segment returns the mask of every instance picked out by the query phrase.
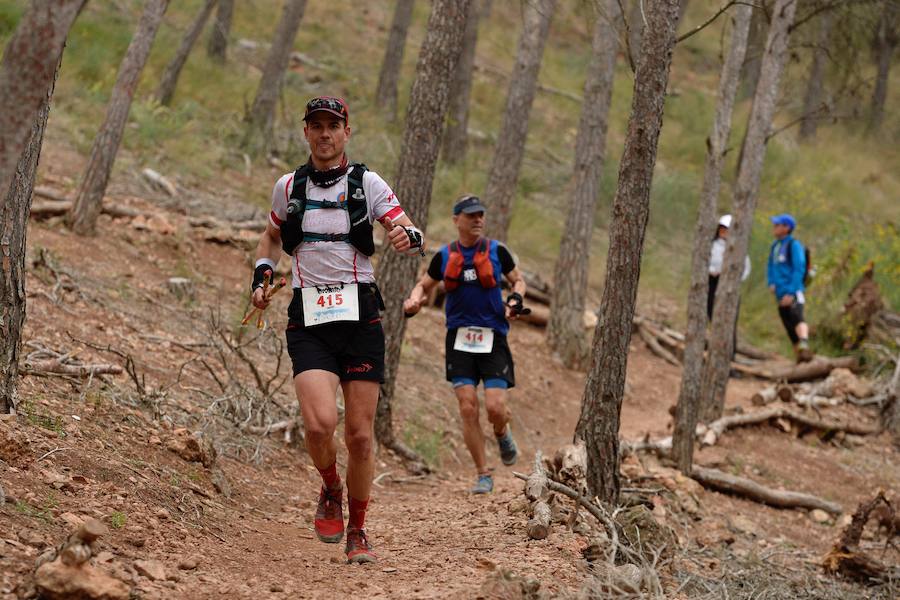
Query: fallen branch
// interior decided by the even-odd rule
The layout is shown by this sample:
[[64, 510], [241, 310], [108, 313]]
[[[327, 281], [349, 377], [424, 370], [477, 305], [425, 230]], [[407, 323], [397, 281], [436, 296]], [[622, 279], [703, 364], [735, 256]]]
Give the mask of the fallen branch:
[[102, 374], [120, 374], [124, 371], [121, 366], [109, 364], [67, 364], [57, 360], [49, 360], [26, 363], [25, 370], [32, 374], [39, 375], [49, 373], [69, 375], [82, 378]]
[[806, 493], [774, 489], [766, 487], [749, 479], [728, 474], [717, 469], [694, 466], [690, 476], [705, 487], [719, 491], [734, 494], [761, 503], [782, 508], [793, 508], [820, 509], [835, 515], [842, 513], [842, 509], [840, 505]]
[[[68, 200], [61, 201], [34, 202], [30, 212], [30, 216], [37, 219], [63, 215], [68, 214], [72, 207], [72, 202]], [[101, 207], [101, 213], [117, 218], [132, 218], [140, 216], [150, 216], [150, 214], [125, 206], [105, 202]]]
[[854, 423], [846, 423], [813, 417], [797, 412], [786, 406], [774, 406], [762, 410], [723, 417], [709, 424], [708, 429], [703, 436], [701, 446], [707, 446], [714, 445], [725, 431], [739, 427], [763, 423], [773, 419], [786, 419], [804, 427], [828, 432], [833, 431], [840, 431], [857, 435], [872, 435], [880, 432], [880, 427], [876, 426]]
[[680, 366], [680, 361], [670, 352], [662, 347], [656, 337], [650, 332], [645, 324], [638, 325], [638, 331], [641, 338], [653, 354], [663, 359], [670, 364], [676, 366]]
[[224, 221], [211, 216], [201, 216], [199, 217], [189, 217], [188, 224], [192, 227], [203, 227], [211, 229], [229, 229], [261, 232], [265, 230], [266, 226], [266, 220]]

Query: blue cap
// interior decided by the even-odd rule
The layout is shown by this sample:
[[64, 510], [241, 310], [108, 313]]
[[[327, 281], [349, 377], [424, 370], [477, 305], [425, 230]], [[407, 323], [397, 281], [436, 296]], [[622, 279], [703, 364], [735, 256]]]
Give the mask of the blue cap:
[[486, 212], [486, 208], [481, 203], [479, 197], [472, 195], [465, 195], [457, 201], [453, 208], [453, 215], [458, 215], [462, 213], [470, 214], [478, 212]]
[[790, 230], [794, 230], [796, 226], [796, 221], [793, 216], [787, 213], [776, 215], [770, 218], [771, 222], [775, 225], [783, 225], [788, 226]]

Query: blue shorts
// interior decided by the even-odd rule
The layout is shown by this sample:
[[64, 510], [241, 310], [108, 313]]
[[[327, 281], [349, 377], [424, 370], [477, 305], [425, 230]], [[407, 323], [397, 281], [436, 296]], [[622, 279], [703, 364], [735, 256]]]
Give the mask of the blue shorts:
[[[497, 378], [489, 378], [484, 380], [484, 389], [508, 389], [509, 385], [505, 379]], [[475, 379], [467, 377], [454, 377], [452, 380], [452, 385], [454, 389], [462, 386], [469, 385], [477, 387], [478, 383]]]

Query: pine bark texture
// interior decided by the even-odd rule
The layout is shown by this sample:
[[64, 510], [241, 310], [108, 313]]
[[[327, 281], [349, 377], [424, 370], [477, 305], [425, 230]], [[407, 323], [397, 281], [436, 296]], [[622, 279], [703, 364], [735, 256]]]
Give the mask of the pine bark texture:
[[224, 63], [227, 56], [228, 39], [230, 32], [233, 14], [234, 0], [219, 0], [216, 15], [207, 46], [207, 53], [210, 58], [220, 63]]
[[16, 386], [22, 331], [26, 315], [25, 264], [26, 236], [28, 219], [33, 196], [34, 182], [55, 83], [55, 76], [45, 94], [45, 101], [38, 111], [32, 127], [29, 141], [17, 165], [13, 180], [0, 211], [0, 414], [14, 413], [17, 402]]
[[467, 148], [469, 106], [474, 74], [475, 53], [477, 42], [479, 22], [490, 12], [491, 0], [482, 0], [471, 7], [465, 29], [460, 57], [450, 91], [449, 108], [442, 152], [443, 160], [450, 164], [456, 164], [464, 161]]
[[218, 0], [206, 0], [199, 14], [186, 32], [176, 53], [165, 69], [156, 94], [157, 99], [161, 104], [166, 106], [170, 104], [176, 88], [178, 79], [192, 49], [203, 29]]
[[409, 27], [412, 19], [414, 0], [398, 0], [395, 9], [383, 61], [381, 67], [375, 97], [376, 104], [382, 111], [388, 121], [393, 122], [397, 119], [398, 97], [398, 88], [403, 56]]
[[898, 32], [900, 8], [895, 0], [884, 0], [883, 6], [883, 13], [877, 29], [873, 46], [876, 59], [877, 74], [871, 102], [869, 130], [873, 132], [878, 130], [883, 120], [884, 110], [888, 89], [888, 82], [893, 52], [900, 41], [900, 32]]
[[599, 318], [594, 335], [591, 364], [584, 392], [576, 436], [585, 442], [587, 453], [587, 479], [589, 495], [613, 506], [619, 499], [619, 430], [621, 406], [624, 393], [628, 351], [631, 336], [644, 238], [649, 214], [650, 190], [663, 114], [666, 89], [676, 35], [679, 0], [645, 0], [645, 12], [648, 24], [642, 42], [640, 63], [635, 78], [632, 107], [609, 228], [610, 236], [606, 276]]
[[[470, 0], [434, 0], [425, 38], [418, 59], [415, 79], [411, 90], [404, 137], [394, 189], [406, 213], [422, 231], [426, 230], [434, 175], [448, 102], [453, 72], [459, 56]], [[376, 437], [380, 443], [388, 447], [395, 446], [391, 405], [394, 393], [406, 323], [402, 313], [402, 304], [414, 285], [419, 263], [418, 258], [398, 254], [388, 247], [383, 255], [378, 269], [377, 278], [386, 306], [383, 322], [386, 340], [385, 365], [385, 382], [381, 387], [375, 425]]]
[[[267, 147], [272, 136], [275, 111], [285, 72], [288, 66], [295, 39], [301, 23], [306, 6], [306, 0], [285, 0], [284, 7], [258, 87], [256, 95], [250, 111], [245, 118], [249, 128], [248, 132], [247, 145], [259, 148]], [[260, 143], [254, 143], [249, 140], [255, 140]]]
[[618, 48], [615, 23], [619, 12], [617, 0], [605, 0], [603, 14], [597, 15], [593, 33], [591, 54], [584, 87], [584, 98], [576, 140], [574, 170], [574, 189], [556, 265], [547, 341], [568, 368], [582, 368], [590, 354], [584, 326], [585, 292], [588, 286], [589, 254], [601, 177], [605, 159], [606, 139]]
[[644, 0], [632, 0], [630, 7], [628, 18], [629, 29], [628, 32], [628, 43], [630, 51], [630, 59], [635, 69], [639, 62], [642, 37], [644, 29]]
[[755, 4], [760, 4], [760, 8], [754, 10], [751, 20], [750, 31], [748, 39], [748, 46], [741, 72], [740, 81], [739, 99], [750, 98], [754, 96], [759, 79], [762, 57], [765, 49], [766, 33], [768, 29], [768, 12], [766, 7], [772, 7], [772, 0], [764, 0]]
[[516, 60], [512, 73], [501, 127], [489, 172], [485, 195], [490, 211], [488, 226], [490, 237], [504, 241], [507, 237], [520, 169], [524, 155], [530, 113], [537, 87], [537, 81], [546, 40], [548, 36], [552, 17], [556, 7], [556, 0], [534, 0], [523, 3], [523, 31], [518, 43]]
[[804, 101], [802, 114], [803, 118], [799, 131], [799, 137], [801, 141], [807, 141], [815, 138], [819, 121], [827, 108], [827, 102], [824, 96], [824, 82], [825, 70], [828, 58], [827, 54], [831, 32], [832, 16], [829, 11], [825, 11], [819, 18], [819, 35], [813, 49], [813, 53]]
[[11, 185], [23, 153], [32, 136], [35, 119], [46, 99], [47, 90], [51, 87], [70, 27], [84, 4], [86, 0], [33, 0], [19, 22], [4, 51], [0, 71], [0, 197], [5, 197]]
[[736, 183], [734, 188], [733, 217], [717, 291], [711, 326], [708, 359], [704, 367], [701, 396], [701, 419], [708, 422], [720, 417], [723, 411], [734, 341], [733, 329], [737, 313], [741, 277], [747, 252], [766, 148], [766, 142], [774, 116], [780, 80], [784, 69], [791, 26], [799, 0], [776, 0], [760, 73], [760, 78], [754, 98]]
[[716, 112], [711, 134], [707, 140], [707, 152], [703, 184], [695, 228], [690, 287], [688, 300], [687, 323], [681, 386], [676, 410], [673, 440], [673, 455], [680, 470], [687, 475], [691, 473], [695, 431], [700, 396], [707, 322], [706, 306], [709, 278], [710, 243], [717, 227], [716, 215], [721, 181], [721, 173], [731, 128], [732, 118], [741, 67], [746, 52], [752, 7], [739, 4], [734, 10], [732, 31], [729, 50], [721, 71]]
[[146, 0], [145, 8], [134, 35], [120, 66], [104, 120], [95, 138], [87, 168], [69, 218], [70, 226], [78, 235], [93, 235], [115, 159], [123, 136], [132, 101], [143, 69], [149, 56], [153, 42], [169, 2], [165, 0]]

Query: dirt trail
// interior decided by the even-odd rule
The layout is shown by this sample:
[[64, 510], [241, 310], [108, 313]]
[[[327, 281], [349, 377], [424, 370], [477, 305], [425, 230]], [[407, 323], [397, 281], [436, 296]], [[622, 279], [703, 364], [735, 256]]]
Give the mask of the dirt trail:
[[[587, 540], [557, 524], [546, 541], [526, 541], [520, 485], [505, 467], [497, 467], [495, 493], [485, 498], [468, 495], [474, 476], [458, 427], [456, 403], [443, 375], [443, 320], [439, 311], [429, 309], [408, 324], [394, 417], [402, 437], [436, 464], [436, 474], [420, 479], [410, 477], [389, 454], [378, 454], [375, 474], [383, 475], [374, 491], [368, 524], [380, 561], [372, 566], [345, 566], [341, 545], [323, 545], [314, 538], [311, 522], [319, 480], [302, 449], [237, 430], [223, 414], [215, 383], [195, 356], [210, 358], [201, 335], [210, 311], [219, 308], [229, 323], [241, 317], [249, 267], [246, 250], [207, 242], [186, 224], [186, 216], [165, 212], [155, 226], [102, 217], [103, 237], [77, 239], [53, 221], [32, 226], [29, 235], [32, 261], [41, 248], [49, 251], [57, 272], [43, 265], [30, 275], [26, 341], [61, 351], [80, 349], [85, 362], [123, 362], [116, 355], [86, 347], [79, 339], [130, 354], [156, 395], [137, 400], [127, 376], [89, 382], [25, 375], [21, 384], [22, 410], [17, 421], [0, 420], [0, 480], [10, 501], [0, 507], [0, 598], [11, 598], [44, 547], [60, 542], [77, 520], [92, 516], [112, 525], [103, 542], [103, 568], [130, 583], [139, 598], [334, 598], [359, 592], [370, 598], [472, 598], [497, 568], [537, 577], [548, 592], [578, 591], [588, 573], [580, 552]], [[719, 446], [698, 452], [697, 462], [836, 500], [849, 510], [879, 487], [897, 490], [900, 482], [899, 454], [881, 437], [856, 440], [852, 445], [760, 427], [729, 434]], [[715, 493], [696, 491], [700, 511], [687, 516], [658, 496], [653, 513], [675, 528], [684, 547], [752, 555], [761, 551], [793, 556], [800, 567], [827, 550], [837, 531], [833, 523], [813, 524], [805, 512], [776, 510]], [[579, 410], [585, 375], [562, 368], [547, 351], [542, 330], [517, 323], [510, 335], [519, 385], [511, 392], [514, 431], [522, 451], [518, 469], [526, 472], [537, 448], [549, 455], [570, 441]], [[677, 396], [680, 370], [651, 356], [637, 339], [632, 342], [622, 424], [623, 438], [658, 437], [671, 433], [670, 409]], [[167, 449], [185, 433], [203, 430], [221, 454], [213, 470]], [[196, 300], [178, 304], [165, 288], [166, 278], [181, 273], [195, 279]], [[747, 407], [757, 382], [737, 379], [729, 387], [728, 407]], [[160, 560], [170, 580], [156, 582], [136, 572], [134, 562]], [[287, 296], [277, 301], [270, 327], [282, 329]], [[212, 480], [220, 468], [231, 486], [231, 495], [217, 493]], [[655, 458], [645, 457], [627, 467], [663, 473]], [[247, 348], [259, 365], [272, 366], [264, 346]], [[296, 402], [289, 387], [274, 396], [286, 410]], [[196, 569], [178, 568], [191, 555], [199, 556]], [[488, 444], [489, 461], [498, 466], [495, 445]], [[151, 203], [130, 200], [138, 207], [154, 209]]]

